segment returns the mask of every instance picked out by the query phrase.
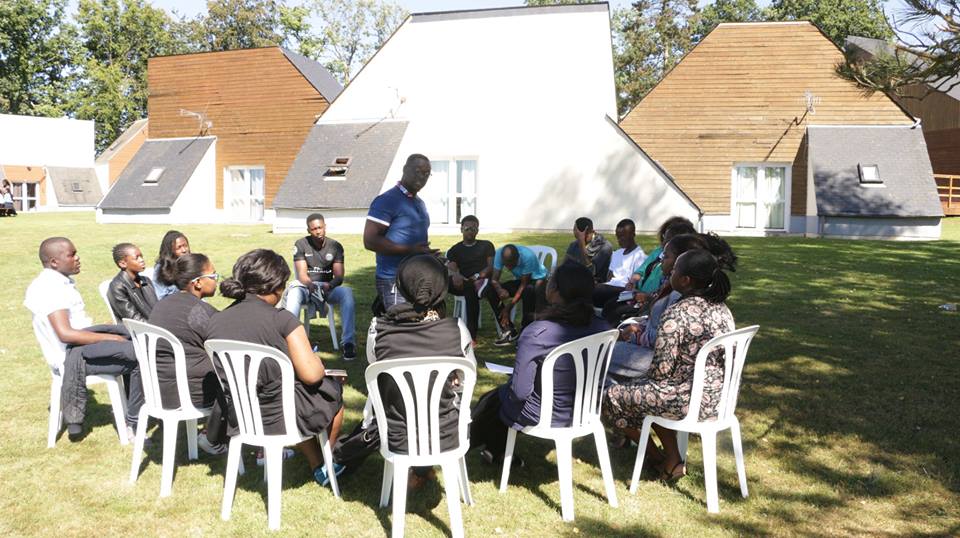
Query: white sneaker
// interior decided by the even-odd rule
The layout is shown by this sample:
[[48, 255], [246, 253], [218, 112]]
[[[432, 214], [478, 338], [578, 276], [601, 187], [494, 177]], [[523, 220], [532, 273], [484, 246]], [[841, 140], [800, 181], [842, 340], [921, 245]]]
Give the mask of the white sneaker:
[[[257, 466], [263, 466], [265, 463], [265, 456], [262, 449], [257, 451], [256, 462]], [[284, 448], [282, 460], [286, 460], [292, 458], [296, 453], [293, 449], [289, 448]]]
[[[127, 439], [131, 445], [135, 444], [136, 440], [136, 429], [130, 426], [126, 426], [126, 433]], [[143, 446], [146, 448], [152, 446], [152, 442], [150, 438], [145, 437]]]
[[200, 433], [197, 438], [198, 447], [206, 453], [210, 455], [222, 455], [228, 452], [228, 446], [226, 443], [214, 444], [208, 440], [206, 433]]

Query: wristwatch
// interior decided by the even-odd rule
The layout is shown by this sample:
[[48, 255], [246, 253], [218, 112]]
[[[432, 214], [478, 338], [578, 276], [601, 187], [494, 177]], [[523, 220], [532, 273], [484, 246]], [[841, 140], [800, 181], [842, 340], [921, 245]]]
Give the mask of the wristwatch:
[[480, 273], [475, 273], [471, 278], [474, 280], [478, 280], [480, 277]]

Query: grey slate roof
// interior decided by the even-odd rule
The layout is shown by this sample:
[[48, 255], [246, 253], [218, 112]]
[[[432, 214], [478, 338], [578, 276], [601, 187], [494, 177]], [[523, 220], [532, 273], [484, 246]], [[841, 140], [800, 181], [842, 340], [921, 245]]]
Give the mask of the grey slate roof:
[[148, 125], [148, 119], [144, 118], [134, 122], [112, 143], [96, 158], [96, 164], [105, 164], [128, 142], [144, 128]]
[[[137, 152], [99, 205], [100, 209], [165, 209], [172, 206], [206, 152], [215, 141], [215, 137], [200, 137], [185, 139], [167, 139], [147, 140]], [[165, 168], [156, 185], [143, 185], [144, 180], [153, 168]]]
[[96, 206], [103, 196], [94, 168], [54, 167], [46, 167], [47, 175], [52, 184], [59, 206], [85, 206], [92, 207]]
[[316, 61], [282, 47], [280, 49], [285, 56], [316, 89], [326, 99], [328, 103], [333, 101], [343, 89], [342, 85], [335, 79], [329, 71]]
[[[807, 128], [809, 159], [814, 181], [818, 216], [887, 217], [939, 217], [943, 215], [922, 130], [908, 126], [811, 126]], [[858, 163], [878, 166], [884, 187], [861, 186], [859, 179]]]
[[[407, 122], [397, 121], [355, 123], [315, 124], [291, 167], [273, 202], [273, 207], [292, 209], [350, 208], [367, 208], [380, 191], [407, 127]], [[344, 180], [326, 180], [323, 175], [337, 157], [348, 157], [352, 159]]]
[[[845, 48], [854, 47], [872, 56], [876, 56], [882, 54], [892, 55], [898, 50], [889, 43], [883, 40], [858, 36], [848, 36], [845, 41]], [[945, 93], [954, 99], [960, 100], [960, 76], [956, 76], [946, 79], [941, 85], [939, 81], [933, 81], [932, 86], [939, 86], [945, 89], [949, 89]], [[909, 52], [901, 50], [899, 53], [904, 55], [901, 58], [909, 60], [912, 62], [922, 62], [920, 57]]]
[[514, 6], [487, 8], [425, 12], [412, 13], [411, 22], [419, 22], [449, 20], [456, 20], [480, 18], [529, 15], [551, 13], [590, 12], [609, 11], [608, 3], [604, 2], [597, 3], [577, 4], [565, 4], [538, 6]]

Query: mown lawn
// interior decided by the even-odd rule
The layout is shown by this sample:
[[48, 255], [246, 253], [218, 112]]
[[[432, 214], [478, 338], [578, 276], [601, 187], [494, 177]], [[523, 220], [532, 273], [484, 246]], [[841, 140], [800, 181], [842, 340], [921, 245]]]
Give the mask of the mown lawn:
[[[723, 435], [719, 469], [721, 514], [707, 515], [698, 440], [691, 440], [690, 475], [674, 487], [644, 481], [635, 497], [626, 492], [635, 452], [612, 452], [620, 508], [607, 506], [593, 448], [586, 440], [575, 446], [575, 523], [561, 522], [554, 453], [550, 445], [524, 436], [517, 445], [528, 466], [512, 473], [508, 493], [497, 493], [498, 472], [471, 454], [468, 464], [476, 506], [463, 509], [467, 535], [551, 536], [596, 535], [704, 536], [737, 535], [955, 535], [960, 533], [960, 428], [956, 399], [960, 392], [960, 315], [937, 310], [941, 303], [960, 302], [960, 219], [945, 222], [943, 241], [924, 243], [767, 238], [730, 240], [742, 259], [729, 303], [739, 326], [762, 325], [748, 358], [738, 410], [743, 430], [750, 498], [740, 499], [728, 437]], [[265, 486], [257, 469], [241, 478], [231, 522], [221, 522], [219, 515], [225, 458], [202, 457], [188, 464], [181, 436], [172, 498], [158, 499], [161, 430], [151, 429], [154, 445], [137, 484], [127, 484], [131, 449], [117, 444], [105, 391], [97, 389], [88, 420], [93, 432], [76, 445], [61, 437], [55, 449], [44, 449], [50, 377], [31, 331], [29, 314], [21, 304], [26, 285], [40, 269], [35, 250], [43, 237], [66, 234], [76, 242], [84, 264], [77, 283], [95, 320], [109, 319], [95, 287], [114, 274], [109, 248], [118, 241], [135, 241], [152, 259], [165, 226], [95, 225], [92, 214], [41, 214], [0, 220], [0, 270], [9, 291], [0, 298], [0, 357], [6, 374], [0, 377], [0, 472], [6, 493], [0, 497], [1, 535], [266, 535]], [[342, 481], [343, 500], [314, 484], [304, 459], [298, 456], [284, 465], [283, 532], [293, 535], [381, 536], [389, 531], [389, 511], [376, 508], [382, 464], [377, 455], [357, 474]], [[237, 256], [256, 246], [289, 253], [296, 236], [274, 236], [267, 226], [183, 226], [194, 250], [208, 254], [221, 272], [228, 272]], [[407, 535], [435, 536], [448, 533], [446, 502], [439, 487], [431, 486], [408, 499]], [[347, 281], [358, 295], [358, 328], [369, 325], [374, 257], [362, 249], [359, 236], [339, 236], [347, 251]], [[349, 370], [347, 430], [359, 420], [364, 398], [362, 386], [363, 359], [347, 364], [330, 352], [321, 354], [327, 364]], [[488, 312], [478, 356], [510, 365], [513, 356], [491, 344], [494, 332]], [[566, 235], [488, 236], [492, 241], [549, 244], [559, 249], [570, 240]], [[482, 370], [475, 398], [504, 379]], [[330, 351], [325, 321], [315, 321], [313, 335]], [[457, 238], [437, 237], [433, 244], [446, 249]], [[640, 241], [648, 252], [654, 242], [647, 236]], [[211, 302], [221, 309], [228, 301], [218, 297]], [[247, 469], [256, 469], [248, 453]]]

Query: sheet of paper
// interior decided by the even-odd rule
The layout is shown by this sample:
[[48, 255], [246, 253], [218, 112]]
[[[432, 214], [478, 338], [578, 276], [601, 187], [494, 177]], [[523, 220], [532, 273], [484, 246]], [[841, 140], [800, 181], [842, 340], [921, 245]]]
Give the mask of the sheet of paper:
[[497, 373], [509, 375], [513, 373], [513, 368], [508, 366], [498, 364], [487, 361], [485, 361], [486, 367], [489, 370], [495, 373]]
[[325, 369], [325, 376], [334, 377], [347, 377], [347, 371], [342, 369]]
[[624, 291], [619, 294], [618, 298], [618, 302], [624, 302], [632, 299], [634, 295], [634, 291]]

